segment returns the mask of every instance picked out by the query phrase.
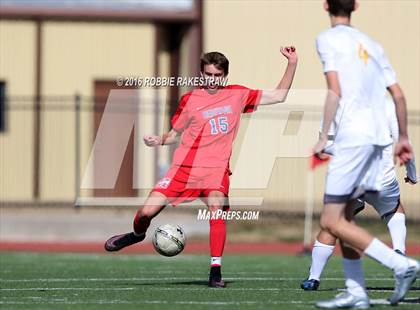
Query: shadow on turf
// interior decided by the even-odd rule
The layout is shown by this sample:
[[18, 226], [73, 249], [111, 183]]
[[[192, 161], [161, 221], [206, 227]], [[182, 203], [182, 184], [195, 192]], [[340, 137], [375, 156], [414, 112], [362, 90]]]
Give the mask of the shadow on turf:
[[[203, 286], [208, 287], [208, 281], [200, 280], [198, 280], [194, 281], [188, 281], [172, 282], [168, 282], [164, 284], [173, 286], [182, 285], [189, 286], [193, 285], [198, 286]], [[133, 284], [135, 285], [140, 286], [162, 286], [162, 282], [154, 282], [156, 283], [146, 282], [143, 283], [141, 282], [137, 283]], [[316, 291], [326, 292], [337, 291], [337, 289], [335, 288], [325, 288], [323, 289], [319, 289]], [[225, 281], [225, 282], [227, 286], [233, 283], [235, 283], [235, 281]], [[122, 283], [124, 284], [128, 286], [134, 285], [132, 284], [134, 283]]]
[[326, 292], [337, 291], [337, 288], [320, 288], [315, 291], [306, 291], [309, 292]]
[[[186, 285], [190, 286], [191, 285], [204, 286], [208, 287], [208, 281], [194, 280], [196, 281], [186, 281], [172, 282], [168, 282], [164, 284], [166, 285]], [[152, 283], [148, 282], [146, 283], [135, 283], [135, 285], [142, 286], [161, 286], [162, 284], [162, 282], [158, 282]], [[226, 285], [228, 285], [232, 283], [234, 283], [234, 281], [225, 281]], [[133, 285], [133, 283], [126, 283], [126, 285]]]
[[[195, 285], [204, 286], [208, 286], [209, 282], [208, 281], [204, 281], [198, 280], [196, 281], [188, 281], [172, 282], [169, 284], [174, 285]], [[228, 285], [232, 283], [234, 283], [234, 281], [225, 281], [226, 285]]]

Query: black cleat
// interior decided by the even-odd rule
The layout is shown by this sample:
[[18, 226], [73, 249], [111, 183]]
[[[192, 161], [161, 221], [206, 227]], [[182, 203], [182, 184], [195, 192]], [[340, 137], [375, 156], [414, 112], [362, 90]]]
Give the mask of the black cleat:
[[307, 279], [301, 282], [301, 288], [306, 291], [316, 291], [318, 289], [320, 282], [318, 280], [312, 279]]
[[209, 279], [209, 283], [208, 285], [209, 287], [218, 288], [224, 288], [226, 287], [226, 283], [221, 279]]
[[131, 233], [127, 233], [118, 235], [112, 237], [106, 241], [104, 246], [106, 251], [112, 252], [121, 250], [123, 248], [134, 244], [143, 241], [145, 238], [145, 234], [138, 236], [135, 235], [134, 232], [129, 232]]
[[222, 280], [221, 269], [221, 267], [219, 266], [212, 266], [210, 270], [209, 282], [208, 286], [210, 287], [217, 288], [224, 288], [226, 287], [226, 283]]

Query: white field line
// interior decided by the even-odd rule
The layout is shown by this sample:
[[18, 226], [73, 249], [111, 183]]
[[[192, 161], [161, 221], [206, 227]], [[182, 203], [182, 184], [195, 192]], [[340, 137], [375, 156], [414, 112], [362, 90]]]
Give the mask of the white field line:
[[[46, 304], [116, 304], [130, 304], [134, 305], [139, 304], [168, 304], [191, 305], [207, 305], [224, 306], [247, 305], [275, 305], [294, 304], [309, 305], [315, 303], [312, 301], [274, 301], [270, 300], [266, 301], [245, 301], [247, 300], [239, 301], [220, 302], [214, 301], [174, 301], [152, 300], [133, 301], [115, 300], [108, 300], [86, 301], [87, 302], [79, 301], [56, 300], [43, 300], [38, 302], [32, 301], [25, 302], [19, 301], [0, 301], [0, 304], [7, 305]], [[385, 299], [371, 299], [370, 303], [374, 305], [389, 305], [389, 301]], [[404, 305], [415, 305], [411, 302], [403, 302], [398, 303]]]
[[[204, 277], [150, 277], [144, 278], [136, 277], [134, 278], [45, 278], [23, 279], [0, 279], [0, 283], [2, 282], [6, 283], [31, 282], [82, 282], [121, 281], [171, 281], [182, 280], [201, 281], [205, 279]], [[301, 281], [303, 278], [291, 277], [224, 277], [224, 280], [231, 281]], [[393, 277], [382, 277], [380, 278], [366, 278], [365, 281], [394, 281]], [[342, 277], [334, 277], [329, 278], [323, 278], [322, 281], [340, 281], [345, 279]]]
[[31, 301], [33, 302], [7, 301], [0, 301], [0, 304], [134, 304], [169, 304], [192, 305], [218, 305], [222, 306], [243, 305], [262, 305], [271, 304], [275, 305], [280, 304], [309, 304], [312, 302], [294, 301], [268, 301], [264, 302], [256, 301], [231, 301], [227, 302], [207, 301], [174, 301], [152, 300], [133, 301], [133, 302], [121, 300], [109, 300], [87, 301], [86, 302], [80, 301], [58, 301], [50, 300], [52, 301], [44, 300], [46, 301], [37, 302]]
[[[127, 288], [93, 288], [79, 287], [71, 288], [67, 287], [61, 288], [53, 287], [55, 288], [39, 287], [33, 287], [29, 288], [0, 288], [0, 292], [15, 291], [49, 291], [82, 290], [103, 291], [115, 291], [136, 290], [159, 291], [207, 291], [210, 289], [206, 287], [200, 288], [164, 288], [166, 287], [160, 288], [153, 288], [147, 287], [131, 288], [133, 287]], [[296, 288], [229, 288], [228, 291], [301, 291], [301, 289]]]
[[[94, 291], [132, 291], [136, 290], [157, 291], [207, 291], [210, 289], [206, 287], [201, 288], [169, 287], [138, 287], [116, 288], [100, 288], [78, 287], [61, 287], [63, 288], [55, 287], [50, 288], [48, 287], [32, 287], [28, 288], [0, 288], [0, 292], [17, 291], [75, 291], [79, 290]], [[229, 288], [226, 290], [233, 291], [303, 291], [299, 288], [292, 288], [272, 287], [270, 288]], [[384, 292], [384, 289], [368, 289], [369, 292]], [[337, 288], [336, 291], [346, 291], [346, 289], [341, 288]]]
[[[370, 304], [375, 305], [390, 305], [390, 303], [388, 300], [384, 299], [370, 299]], [[402, 301], [397, 304], [402, 305], [413, 305], [413, 307], [416, 303], [414, 303], [414, 301], [417, 301], [417, 304], [420, 302], [420, 298], [406, 298], [406, 301]], [[413, 302], [408, 302], [412, 300]]]
[[31, 288], [0, 288], [0, 291], [58, 291], [77, 290], [98, 291], [125, 291], [134, 290], [136, 289], [131, 287], [127, 288], [97, 288], [77, 287], [73, 288], [69, 287], [59, 288], [37, 287], [33, 287]]

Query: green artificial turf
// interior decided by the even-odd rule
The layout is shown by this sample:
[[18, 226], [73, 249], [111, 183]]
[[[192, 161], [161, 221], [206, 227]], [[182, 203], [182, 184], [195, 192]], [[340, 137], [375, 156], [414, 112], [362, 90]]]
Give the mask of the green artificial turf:
[[[309, 264], [309, 257], [265, 255], [254, 255], [250, 256], [226, 254], [223, 260], [223, 275], [228, 284], [226, 289], [207, 288], [208, 267], [209, 257], [194, 255], [180, 255], [171, 259], [155, 255], [60, 254], [10, 253], [0, 253], [0, 309], [157, 309], [289, 309], [313, 309], [316, 301], [333, 297], [344, 285], [340, 257], [332, 257], [326, 269], [319, 290], [315, 292], [303, 292], [299, 286], [302, 279], [306, 277]], [[375, 309], [391, 309], [389, 305], [383, 305], [392, 293], [394, 283], [391, 272], [370, 259], [365, 259], [366, 284]], [[398, 309], [419, 309], [420, 284], [416, 283], [404, 302], [399, 305]]]

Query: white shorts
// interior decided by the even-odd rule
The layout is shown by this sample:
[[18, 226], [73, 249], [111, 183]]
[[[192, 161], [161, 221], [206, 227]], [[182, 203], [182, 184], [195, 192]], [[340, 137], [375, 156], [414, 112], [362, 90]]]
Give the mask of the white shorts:
[[383, 146], [369, 145], [343, 148], [336, 146], [333, 157], [328, 167], [328, 171], [326, 179], [326, 187], [324, 197], [324, 204], [331, 203], [344, 203], [357, 198], [364, 194], [365, 192], [381, 190], [382, 176], [382, 156]]
[[359, 199], [358, 199], [354, 208], [355, 214], [363, 210], [364, 206], [364, 202], [366, 202], [374, 208], [381, 217], [385, 217], [389, 214], [394, 213], [399, 204], [400, 200], [400, 191], [398, 182], [395, 177], [392, 182], [384, 186], [380, 192], [376, 193], [367, 193]]

